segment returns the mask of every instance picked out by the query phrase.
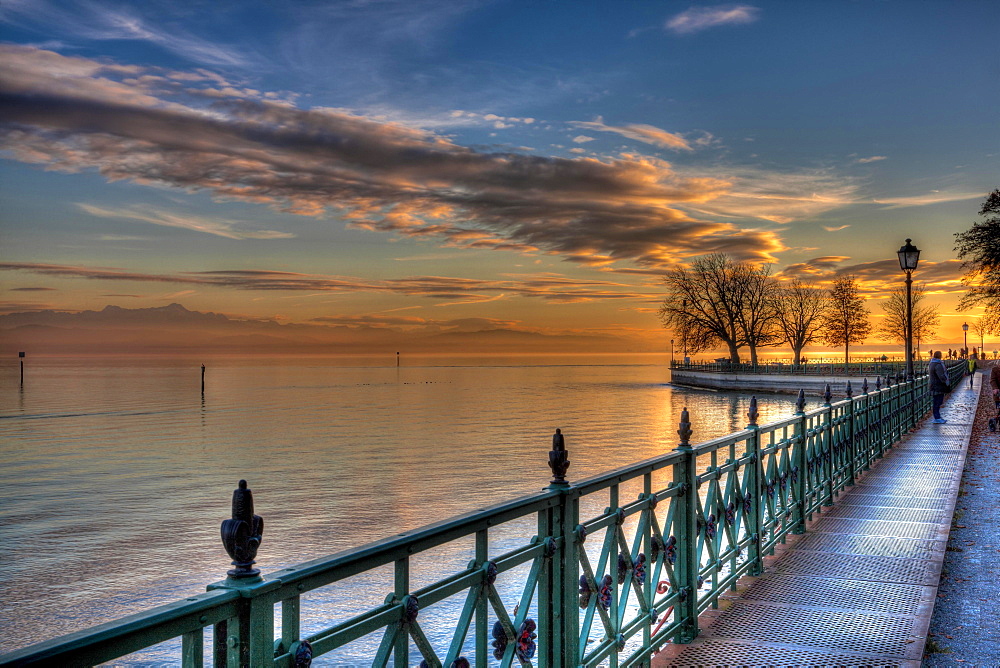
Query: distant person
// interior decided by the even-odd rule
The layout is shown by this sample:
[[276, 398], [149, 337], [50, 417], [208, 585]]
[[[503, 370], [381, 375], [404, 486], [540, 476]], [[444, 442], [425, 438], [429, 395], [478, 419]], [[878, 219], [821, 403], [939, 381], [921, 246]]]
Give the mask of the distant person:
[[992, 365], [990, 375], [990, 383], [993, 393], [994, 402], [1000, 402], [1000, 362], [994, 362]]
[[932, 396], [933, 424], [943, 424], [948, 421], [941, 417], [941, 407], [943, 403], [945, 394], [949, 391], [949, 381], [947, 369], [942, 358], [941, 350], [934, 352], [928, 367], [929, 385], [929, 389]]
[[974, 381], [977, 364], [975, 354], [967, 359], [967, 367], [970, 380], [970, 389], [974, 388]]

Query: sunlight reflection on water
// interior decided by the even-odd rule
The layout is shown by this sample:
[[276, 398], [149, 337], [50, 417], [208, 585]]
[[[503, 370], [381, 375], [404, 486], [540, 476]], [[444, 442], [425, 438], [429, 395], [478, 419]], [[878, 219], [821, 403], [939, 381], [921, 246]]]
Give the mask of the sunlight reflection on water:
[[[237, 480], [247, 478], [266, 523], [258, 564], [265, 573], [542, 489], [549, 480], [547, 461], [553, 429], [562, 428], [572, 463], [568, 477], [577, 480], [669, 451], [676, 445], [679, 413], [689, 407], [696, 443], [743, 428], [750, 395], [689, 390], [668, 386], [664, 356], [461, 359], [405, 357], [402, 369], [378, 359], [209, 359], [206, 392], [200, 394], [200, 359], [31, 359], [23, 389], [17, 386], [17, 366], [2, 366], [0, 397], [0, 593], [5, 603], [0, 619], [0, 652], [111, 620], [202, 591], [230, 567], [217, 533]], [[303, 606], [303, 630], [314, 631], [383, 601], [392, 584], [392, 570], [382, 569], [308, 595]], [[472, 554], [472, 545], [459, 542], [437, 552], [426, 568], [414, 567], [414, 587], [465, 566]], [[433, 642], [448, 634], [462, 597], [426, 614]], [[378, 637], [315, 665], [364, 664]], [[794, 397], [770, 397], [760, 403], [762, 423], [791, 414]], [[529, 522], [526, 529], [492, 532], [492, 554], [503, 540], [518, 546], [535, 531]], [[144, 652], [136, 661], [175, 661], [177, 642]]]

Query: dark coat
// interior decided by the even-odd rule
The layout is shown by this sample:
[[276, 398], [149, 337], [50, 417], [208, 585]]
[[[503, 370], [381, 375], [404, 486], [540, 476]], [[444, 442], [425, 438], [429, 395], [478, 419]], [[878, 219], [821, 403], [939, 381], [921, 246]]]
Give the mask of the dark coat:
[[948, 374], [945, 364], [941, 359], [935, 358], [931, 360], [928, 368], [930, 391], [933, 394], [943, 394], [948, 392], [950, 388]]

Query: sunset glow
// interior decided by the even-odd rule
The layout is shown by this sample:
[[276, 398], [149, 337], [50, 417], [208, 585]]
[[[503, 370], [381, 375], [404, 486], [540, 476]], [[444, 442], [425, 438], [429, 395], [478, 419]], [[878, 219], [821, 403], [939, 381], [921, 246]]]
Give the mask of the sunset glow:
[[[196, 331], [186, 345], [245, 351], [377, 352], [412, 343], [420, 350], [665, 352], [671, 337], [656, 318], [665, 270], [713, 252], [774, 265], [774, 273], [826, 287], [836, 274], [856, 274], [877, 322], [881, 300], [903, 280], [894, 251], [909, 237], [924, 251], [915, 277], [942, 315], [936, 343], [955, 346], [981, 310], [957, 313], [963, 270], [953, 251], [954, 234], [970, 227], [986, 194], [999, 185], [995, 57], [987, 52], [1000, 26], [994, 2], [760, 3], [747, 4], [434, 2], [385, 0], [368, 2], [221, 3], [8, 2], [0, 11], [5, 40], [0, 46], [2, 301], [4, 353], [33, 342], [48, 352], [97, 349], [65, 331], [83, 324], [61, 312], [160, 308], [135, 317], [112, 310], [103, 327], [155, 331], [143, 344], [122, 336], [113, 342], [128, 353], [160, 350]], [[872, 339], [869, 351], [900, 348]]]

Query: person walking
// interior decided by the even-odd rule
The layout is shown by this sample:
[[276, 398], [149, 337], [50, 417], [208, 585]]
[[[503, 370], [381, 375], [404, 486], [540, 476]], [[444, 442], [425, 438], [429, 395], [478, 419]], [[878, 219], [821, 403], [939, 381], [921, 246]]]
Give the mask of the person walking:
[[974, 388], [974, 382], [975, 374], [977, 366], [977, 357], [974, 352], [973, 355], [968, 358], [967, 364], [968, 372], [970, 379], [970, 389]]
[[992, 364], [990, 375], [990, 384], [993, 394], [994, 402], [1000, 402], [1000, 362], [994, 361]]
[[932, 396], [933, 424], [943, 424], [947, 422], [941, 415], [941, 407], [943, 403], [945, 394], [949, 389], [949, 382], [947, 369], [942, 359], [942, 355], [940, 350], [934, 352], [928, 367], [929, 389]]

